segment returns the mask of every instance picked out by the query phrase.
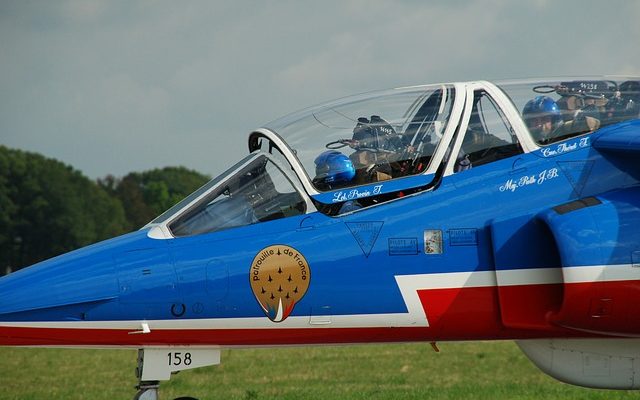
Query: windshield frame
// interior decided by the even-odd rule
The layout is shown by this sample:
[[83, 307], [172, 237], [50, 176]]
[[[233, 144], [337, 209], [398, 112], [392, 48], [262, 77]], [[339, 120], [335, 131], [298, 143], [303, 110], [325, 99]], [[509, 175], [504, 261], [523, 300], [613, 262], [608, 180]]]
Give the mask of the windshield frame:
[[206, 183], [183, 199], [168, 209], [141, 228], [144, 229], [154, 225], [158, 225], [164, 223], [173, 218], [177, 214], [188, 206], [204, 196], [212, 190], [219, 186], [219, 183], [227, 177], [231, 175], [236, 171], [244, 167], [249, 161], [255, 157], [253, 154], [249, 154], [224, 172]]
[[315, 205], [304, 189], [300, 184], [298, 177], [293, 176], [291, 169], [284, 166], [280, 160], [268, 152], [262, 151], [255, 151], [245, 157], [223, 173], [214, 178], [169, 209], [140, 229], [142, 230], [149, 229], [149, 236], [158, 239], [165, 239], [183, 237], [174, 235], [169, 226], [184, 215], [190, 212], [212, 193], [228, 183], [238, 172], [243, 170], [258, 159], [264, 157], [274, 165], [287, 179], [295, 190], [301, 196], [305, 203], [305, 211], [303, 215], [317, 212]]

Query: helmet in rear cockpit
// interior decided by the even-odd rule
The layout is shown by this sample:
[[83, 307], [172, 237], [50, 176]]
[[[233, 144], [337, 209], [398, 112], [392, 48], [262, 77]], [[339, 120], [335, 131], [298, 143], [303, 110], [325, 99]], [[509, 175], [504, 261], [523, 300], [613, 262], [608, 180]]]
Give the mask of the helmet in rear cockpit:
[[547, 96], [538, 96], [533, 99], [528, 101], [524, 107], [522, 114], [527, 127], [531, 128], [537, 118], [550, 118], [552, 123], [555, 125], [562, 120], [561, 112], [559, 107], [553, 99]]
[[329, 150], [320, 154], [314, 161], [316, 168], [316, 175], [312, 182], [320, 188], [330, 188], [341, 185], [350, 181], [355, 177], [356, 172], [352, 162], [347, 156], [336, 150]]
[[523, 109], [522, 115], [525, 123], [530, 132], [538, 142], [545, 140], [545, 137], [562, 125], [562, 115], [558, 104], [551, 98], [547, 96], [537, 96], [526, 103]]

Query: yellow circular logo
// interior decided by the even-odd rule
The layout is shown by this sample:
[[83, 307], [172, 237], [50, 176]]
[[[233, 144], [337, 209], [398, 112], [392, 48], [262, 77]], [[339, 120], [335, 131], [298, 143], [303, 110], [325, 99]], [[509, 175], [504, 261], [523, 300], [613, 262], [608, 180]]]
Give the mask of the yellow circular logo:
[[307, 262], [303, 255], [293, 248], [285, 245], [273, 245], [265, 248], [258, 253], [253, 260], [250, 273], [250, 281], [252, 290], [258, 302], [268, 318], [274, 322], [281, 322], [289, 316], [295, 306], [305, 294], [309, 286], [310, 278], [310, 270]]

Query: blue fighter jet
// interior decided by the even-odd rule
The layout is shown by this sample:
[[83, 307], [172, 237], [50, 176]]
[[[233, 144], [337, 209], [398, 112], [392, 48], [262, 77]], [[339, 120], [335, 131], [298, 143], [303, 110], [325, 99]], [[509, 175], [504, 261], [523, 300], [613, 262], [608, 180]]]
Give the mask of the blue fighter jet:
[[591, 77], [499, 82], [476, 81], [406, 87], [348, 97], [286, 116], [250, 133], [246, 157], [138, 231], [50, 259], [0, 279], [0, 346], [123, 347], [139, 349], [137, 399], [157, 399], [158, 382], [169, 379], [171, 372], [219, 363], [221, 348], [240, 347], [422, 341], [515, 340], [526, 355], [546, 373], [564, 382], [595, 388], [640, 389], [640, 77]]

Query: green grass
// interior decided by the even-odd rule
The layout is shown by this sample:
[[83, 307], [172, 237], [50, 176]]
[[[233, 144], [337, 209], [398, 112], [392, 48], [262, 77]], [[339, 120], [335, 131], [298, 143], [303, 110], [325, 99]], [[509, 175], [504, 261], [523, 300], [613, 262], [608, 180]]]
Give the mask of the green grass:
[[[187, 395], [202, 399], [231, 399], [246, 400], [281, 399], [352, 399], [357, 400], [402, 399], [624, 399], [638, 398], [635, 392], [583, 389], [558, 382], [538, 371], [512, 342], [440, 343], [441, 353], [435, 353], [428, 344], [379, 345], [297, 348], [281, 348], [222, 351], [222, 365], [181, 372], [161, 384], [160, 397], [164, 400]], [[81, 350], [1, 348], [0, 353], [0, 399], [133, 399], [137, 382], [134, 375], [137, 352], [130, 350]]]

